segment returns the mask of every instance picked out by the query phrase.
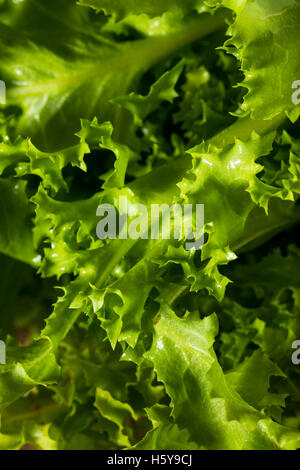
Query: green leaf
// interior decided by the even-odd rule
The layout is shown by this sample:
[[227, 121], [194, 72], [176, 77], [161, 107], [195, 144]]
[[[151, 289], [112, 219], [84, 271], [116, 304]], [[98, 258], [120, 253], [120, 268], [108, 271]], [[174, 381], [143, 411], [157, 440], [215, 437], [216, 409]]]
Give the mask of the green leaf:
[[12, 143], [7, 135], [4, 135], [3, 140], [4, 141], [0, 141], [0, 175], [2, 175], [3, 171], [7, 168], [27, 159], [26, 155], [28, 150], [28, 142], [22, 139], [18, 139]]
[[19, 260], [37, 267], [40, 262], [40, 257], [35, 250], [33, 242], [32, 219], [34, 213], [32, 204], [30, 203], [26, 194], [26, 182], [21, 180], [10, 179], [0, 179], [0, 217], [2, 229], [0, 235], [0, 251]]
[[[152, 450], [274, 450], [300, 448], [299, 372], [294, 360], [294, 343], [299, 337], [300, 282], [298, 241], [300, 178], [299, 107], [292, 102], [299, 67], [299, 2], [292, 0], [163, 0], [159, 1], [53, 0], [0, 0], [0, 78], [7, 86], [7, 105], [0, 105], [0, 297], [0, 340], [6, 342], [6, 364], [0, 364], [0, 449], [20, 449], [26, 444], [38, 449], [89, 450], [145, 449]], [[187, 233], [168, 239], [150, 237], [152, 205], [161, 205], [165, 216], [173, 204], [204, 204], [205, 220], [196, 237], [205, 236], [200, 250], [186, 250]], [[112, 204], [118, 220], [116, 238], [99, 239], [99, 204]], [[144, 238], [124, 238], [118, 232], [125, 214]], [[172, 231], [184, 225], [173, 215], [170, 221]], [[194, 214], [186, 217], [197, 230]], [[120, 197], [127, 197], [128, 207], [124, 209]]]
[[138, 15], [141, 14], [146, 14], [150, 16], [158, 16], [170, 10], [177, 10], [183, 13], [186, 13], [193, 10], [202, 10], [204, 5], [202, 0], [187, 0], [183, 3], [178, 0], [165, 0], [161, 1], [155, 0], [143, 0], [142, 2], [135, 0], [128, 0], [130, 1], [122, 0], [118, 1], [114, 0], [113, 1], [103, 0], [80, 0], [81, 4], [92, 7], [98, 11], [104, 11], [106, 14], [115, 16], [118, 19], [123, 18], [132, 14]]
[[253, 119], [270, 119], [283, 112], [287, 113], [294, 122], [299, 115], [299, 108], [292, 104], [292, 96], [294, 92], [292, 85], [298, 78], [300, 65], [299, 58], [299, 33], [297, 27], [300, 17], [300, 5], [293, 0], [279, 0], [275, 2], [268, 0], [241, 1], [237, 0], [223, 0], [223, 5], [235, 11], [236, 17], [228, 32], [231, 37], [225, 44], [226, 50], [236, 56], [241, 63], [241, 67], [246, 79], [240, 84], [248, 90], [241, 108], [245, 114], [250, 113]]
[[50, 189], [56, 194], [61, 188], [68, 189], [62, 174], [62, 169], [69, 165], [76, 166], [86, 172], [86, 166], [84, 160], [85, 153], [89, 153], [89, 148], [86, 144], [82, 144], [59, 151], [53, 154], [41, 152], [29, 141], [26, 155], [30, 161], [28, 162], [20, 163], [16, 169], [16, 173], [19, 177], [31, 174], [37, 175], [42, 179], [44, 188]]
[[198, 445], [190, 441], [189, 434], [186, 430], [180, 430], [177, 425], [167, 424], [163, 424], [153, 430], [148, 432], [145, 438], [143, 439], [135, 446], [131, 449], [138, 450], [154, 450], [152, 449], [161, 450], [198, 450]]
[[126, 171], [129, 163], [139, 160], [139, 156], [127, 146], [116, 142], [112, 139], [113, 127], [109, 121], [102, 124], [99, 124], [96, 118], [91, 122], [83, 120], [81, 124], [82, 128], [76, 135], [81, 138], [81, 142], [96, 141], [100, 148], [103, 149], [112, 151], [115, 155], [116, 159], [114, 169], [109, 171], [107, 174], [100, 176], [106, 182], [101, 186], [105, 189], [117, 187], [118, 188], [124, 186]]
[[51, 342], [46, 340], [34, 343], [31, 347], [7, 346], [7, 364], [0, 367], [0, 381], [1, 385], [0, 406], [1, 410], [18, 399], [27, 392], [32, 389], [37, 385], [48, 385], [57, 381], [59, 374], [59, 367], [56, 361]]
[[[110, 438], [120, 447], [126, 446], [126, 447], [130, 445], [128, 438], [124, 432], [124, 424], [126, 419], [130, 418], [137, 419], [136, 415], [132, 409], [127, 403], [123, 403], [115, 399], [111, 396], [109, 392], [102, 390], [98, 388], [96, 391], [96, 399], [94, 404], [97, 409], [103, 418], [111, 423], [108, 427], [108, 433], [110, 434]], [[104, 423], [103, 423], [104, 430], [106, 427]]]
[[[176, 424], [189, 431], [193, 440], [201, 447], [207, 449], [274, 449], [280, 447], [279, 436], [283, 444], [285, 438], [292, 438], [296, 443], [299, 438], [299, 434], [289, 435], [286, 429], [277, 425], [254, 410], [251, 404], [238, 395], [224, 375], [213, 350], [213, 343], [218, 330], [217, 317], [213, 315], [202, 320], [194, 319], [191, 315], [180, 319], [167, 307], [163, 307], [157, 319], [153, 344], [147, 356], [153, 363], [159, 379], [163, 382], [172, 401], [172, 416]], [[174, 363], [176, 367], [174, 374]]]
[[147, 96], [139, 95], [135, 93], [132, 93], [126, 96], [116, 98], [112, 101], [131, 112], [137, 125], [141, 125], [145, 118], [148, 116], [165, 101], [171, 103], [179, 96], [175, 89], [175, 87], [182, 72], [185, 64], [181, 61], [174, 67], [159, 78], [151, 87]]
[[[260, 410], [271, 404], [272, 405], [271, 397], [268, 396], [268, 390], [270, 386], [270, 376], [284, 376], [283, 372], [263, 354], [259, 351], [256, 351], [250, 358], [246, 360], [238, 367], [234, 371], [227, 374], [226, 378], [228, 382], [239, 394], [243, 399], [256, 408]], [[278, 397], [280, 405], [284, 406], [284, 397]], [[255, 383], [251, 378], [255, 375]]]
[[[234, 250], [236, 241], [244, 234], [246, 222], [254, 208], [252, 201], [247, 197], [246, 192], [248, 185], [255, 179], [261, 168], [256, 162], [257, 158], [270, 152], [274, 138], [274, 134], [268, 134], [262, 138], [254, 134], [249, 141], [243, 142], [238, 140], [232, 145], [219, 149], [211, 145], [202, 144], [188, 151], [193, 156], [193, 167], [179, 185], [181, 189], [183, 200], [187, 203], [203, 203], [205, 208], [205, 225], [204, 229], [209, 236], [208, 241], [200, 252], [202, 261], [208, 260], [205, 268], [196, 270], [192, 268], [192, 272], [187, 272], [188, 276], [194, 278], [193, 289], [198, 290], [205, 287], [220, 300], [224, 295], [226, 286], [229, 281], [221, 277], [216, 266], [226, 264], [235, 258]], [[187, 254], [183, 255], [188, 261]], [[171, 258], [170, 252], [167, 258]]]
[[[1, 25], [0, 43], [1, 59], [0, 74], [7, 85], [7, 104], [21, 106], [23, 113], [18, 121], [17, 134], [30, 134], [34, 143], [47, 150], [56, 150], [74, 142], [73, 134], [78, 129], [80, 119], [91, 119], [95, 117], [112, 121], [115, 129], [115, 134], [121, 137], [126, 135], [124, 123], [125, 116], [117, 107], [110, 104], [110, 100], [133, 90], [137, 85], [142, 75], [156, 64], [180, 50], [187, 45], [220, 27], [224, 21], [224, 15], [210, 16], [185, 25], [163, 38], [151, 38], [125, 42], [107, 41], [97, 33], [98, 25], [93, 21], [89, 22], [83, 12], [83, 26], [73, 25], [71, 17], [66, 26], [66, 33], [61, 37], [64, 41], [54, 48], [51, 43], [40, 41], [39, 14], [44, 18], [49, 17], [56, 23], [73, 12], [66, 1], [57, 12], [58, 6], [56, 2], [45, 9], [41, 7], [37, 10], [32, 33], [27, 36], [23, 31], [27, 16], [20, 15], [15, 32], [14, 26]], [[85, 27], [87, 34], [81, 33]]]

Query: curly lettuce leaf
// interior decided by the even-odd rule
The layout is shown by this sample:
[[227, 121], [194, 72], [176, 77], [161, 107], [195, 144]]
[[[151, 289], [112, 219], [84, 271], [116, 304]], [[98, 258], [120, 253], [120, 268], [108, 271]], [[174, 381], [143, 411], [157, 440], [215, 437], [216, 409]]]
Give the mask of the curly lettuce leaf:
[[145, 0], [142, 2], [135, 0], [107, 1], [109, 0], [80, 0], [81, 4], [89, 6], [99, 11], [103, 11], [108, 15], [113, 15], [117, 20], [133, 14], [135, 15], [146, 14], [152, 17], [159, 16], [168, 11], [173, 10], [171, 11], [177, 10], [183, 15], [191, 11], [203, 11], [205, 8], [205, 2], [202, 0], [188, 0], [183, 3], [179, 0], [165, 0], [161, 1], [157, 0]]
[[[144, 73], [166, 58], [178, 53], [187, 45], [217, 29], [224, 24], [224, 14], [209, 15], [204, 18], [200, 17], [191, 23], [182, 23], [180, 28], [161, 39], [154, 37], [132, 41], [120, 42], [103, 38], [97, 31], [97, 22], [89, 20], [83, 15], [87, 24], [74, 27], [71, 17], [59, 47], [53, 47], [51, 42], [39, 41], [39, 20], [49, 17], [54, 24], [58, 23], [61, 28], [61, 17], [70, 15], [69, 3], [65, 2], [59, 9], [57, 3], [52, 3], [51, 7], [39, 8], [34, 16], [33, 31], [27, 36], [26, 20], [26, 11], [19, 16], [19, 21], [8, 25], [2, 24], [0, 36], [1, 63], [0, 72], [2, 79], [7, 83], [7, 104], [21, 107], [23, 112], [18, 121], [16, 132], [34, 137], [34, 142], [44, 149], [52, 150], [72, 144], [74, 140], [73, 135], [79, 126], [80, 119], [91, 119], [95, 116], [99, 118], [111, 120], [119, 137], [126, 135], [126, 116], [110, 103], [111, 99], [124, 95], [135, 89]], [[87, 33], [83, 34], [83, 26]]]
[[[235, 382], [227, 379], [218, 363], [213, 350], [214, 339], [218, 330], [217, 319], [214, 315], [201, 320], [189, 316], [179, 319], [168, 307], [163, 307], [157, 319], [153, 344], [148, 356], [153, 363], [159, 379], [164, 382], [166, 389], [172, 400], [172, 416], [177, 424], [190, 432], [192, 439], [196, 441], [201, 448], [210, 449], [247, 449], [274, 450], [283, 444], [287, 448], [297, 448], [299, 441], [299, 432], [290, 433], [288, 429], [275, 424], [262, 413], [258, 413], [250, 404], [253, 398], [249, 400], [249, 389], [247, 393], [248, 402], [238, 394], [243, 390]], [[270, 368], [268, 363], [260, 362], [259, 366], [262, 370], [262, 374], [266, 379], [269, 375], [281, 373], [274, 366]], [[237, 377], [246, 387], [247, 377], [240, 376], [237, 371]], [[176, 358], [176, 374], [171, 373], [174, 368], [174, 358]], [[263, 394], [267, 387], [262, 380]]]
[[279, 0], [275, 2], [271, 0], [240, 1], [236, 0], [225, 0], [221, 3], [235, 12], [235, 19], [228, 32], [230, 37], [225, 44], [226, 51], [235, 55], [241, 63], [241, 69], [246, 77], [240, 84], [248, 90], [240, 110], [245, 114], [250, 114], [253, 119], [271, 119], [283, 112], [287, 113], [292, 121], [296, 121], [299, 115], [299, 107], [292, 104], [293, 84], [298, 78], [300, 65], [299, 58], [299, 34], [297, 26], [300, 18], [300, 7], [298, 2], [294, 0]]

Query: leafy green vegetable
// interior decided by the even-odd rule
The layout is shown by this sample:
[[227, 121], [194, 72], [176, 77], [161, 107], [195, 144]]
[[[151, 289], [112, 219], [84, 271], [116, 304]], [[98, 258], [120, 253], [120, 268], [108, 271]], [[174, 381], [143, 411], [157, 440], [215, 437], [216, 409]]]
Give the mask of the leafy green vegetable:
[[[292, 345], [300, 336], [299, 222], [300, 166], [299, 107], [292, 102], [293, 85], [300, 77], [299, 0], [200, 0], [178, 1], [34, 0], [0, 1], [0, 77], [7, 85], [7, 103], [0, 106], [0, 311], [0, 340], [6, 341], [6, 364], [0, 364], [0, 449], [19, 449], [28, 444], [39, 449], [93, 449], [275, 450], [300, 448], [299, 370], [292, 360]], [[125, 238], [102, 239], [97, 237], [97, 207], [110, 203], [123, 218], [122, 196], [128, 199], [130, 221], [134, 220], [133, 208], [142, 206], [150, 212], [153, 205], [205, 205], [204, 243], [201, 250], [185, 250], [186, 232], [177, 239]], [[172, 230], [180, 228], [175, 216], [170, 222]]]

